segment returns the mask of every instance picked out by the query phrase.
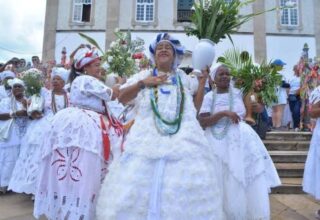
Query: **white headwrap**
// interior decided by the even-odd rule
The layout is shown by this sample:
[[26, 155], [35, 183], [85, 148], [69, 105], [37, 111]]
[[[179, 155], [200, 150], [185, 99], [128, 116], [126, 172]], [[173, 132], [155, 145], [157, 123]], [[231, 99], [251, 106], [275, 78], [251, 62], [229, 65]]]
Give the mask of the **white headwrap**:
[[52, 69], [51, 78], [52, 80], [55, 76], [59, 76], [65, 83], [66, 84], [68, 80], [70, 73], [70, 71], [62, 67], [56, 67]]
[[76, 62], [75, 67], [75, 68], [79, 70], [83, 68], [85, 66], [89, 64], [98, 59], [100, 59], [99, 55], [95, 51], [92, 51], [88, 52], [81, 58]]
[[24, 88], [25, 86], [24, 82], [20, 79], [16, 78], [13, 79], [9, 79], [8, 81], [8, 85], [12, 87], [17, 84], [22, 85]]
[[151, 61], [155, 64], [155, 54], [156, 48], [159, 43], [163, 41], [165, 41], [169, 42], [172, 46], [174, 50], [175, 59], [172, 68], [175, 69], [179, 66], [183, 58], [184, 51], [184, 47], [180, 44], [180, 41], [171, 36], [167, 33], [161, 33], [163, 34], [158, 34], [155, 40], [150, 44], [149, 49]]
[[222, 66], [224, 66], [220, 63], [217, 63], [215, 64], [211, 67], [210, 76], [213, 81], [215, 77], [218, 69]]
[[6, 71], [0, 72], [0, 80], [2, 81], [7, 78], [10, 77], [15, 78], [16, 77], [14, 72], [13, 72], [9, 70], [4, 70]]

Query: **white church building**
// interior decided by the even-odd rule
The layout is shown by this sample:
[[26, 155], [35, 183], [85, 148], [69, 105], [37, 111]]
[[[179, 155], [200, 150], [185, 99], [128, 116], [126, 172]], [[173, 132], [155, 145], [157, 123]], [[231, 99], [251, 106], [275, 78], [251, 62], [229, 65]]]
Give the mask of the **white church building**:
[[[62, 48], [66, 47], [69, 55], [77, 46], [86, 42], [78, 35], [79, 31], [94, 38], [102, 48], [107, 48], [114, 39], [113, 31], [117, 28], [123, 31], [131, 30], [132, 38], [139, 37], [145, 40], [146, 49], [157, 33], [168, 32], [178, 38], [187, 49], [192, 51], [198, 40], [194, 37], [189, 37], [184, 33], [184, 28], [189, 25], [192, 4], [195, 0], [53, 0], [48, 0], [46, 7], [45, 29], [43, 51], [43, 60], [60, 60]], [[254, 55], [256, 62], [265, 59], [270, 60], [279, 58], [288, 64], [285, 70], [291, 74], [293, 65], [298, 61], [305, 43], [309, 44], [309, 57], [320, 56], [320, 0], [257, 0], [254, 4], [242, 9], [243, 14], [261, 11], [293, 3], [293, 8], [269, 12], [258, 16], [242, 26], [232, 37], [236, 48], [247, 51]], [[234, 47], [227, 38], [215, 46], [217, 56], [221, 55], [225, 50]]]

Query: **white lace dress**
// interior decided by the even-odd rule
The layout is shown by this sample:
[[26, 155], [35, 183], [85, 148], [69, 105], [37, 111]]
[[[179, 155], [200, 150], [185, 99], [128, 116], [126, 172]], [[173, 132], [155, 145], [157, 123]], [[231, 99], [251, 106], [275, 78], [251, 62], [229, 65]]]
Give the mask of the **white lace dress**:
[[[21, 140], [25, 133], [26, 132], [28, 120], [27, 117], [18, 117], [13, 120], [10, 130], [8, 138], [4, 140], [0, 141], [0, 187], [5, 187], [9, 185], [10, 178], [11, 178], [14, 167], [19, 155], [20, 147]], [[17, 111], [25, 109], [22, 103], [18, 102], [12, 97], [3, 98], [0, 103], [0, 114], [4, 113], [8, 113], [15, 110]], [[0, 127], [4, 127], [7, 121], [0, 121]], [[12, 106], [15, 105], [15, 107]]]
[[[320, 200], [320, 118], [317, 118], [316, 125], [313, 132], [309, 150], [306, 162], [304, 171], [303, 184], [303, 189], [306, 193], [310, 194], [316, 198], [318, 200]], [[320, 102], [320, 87], [319, 85], [312, 93], [310, 97], [310, 103], [311, 103], [315, 104]]]
[[[200, 220], [221, 219], [222, 211], [220, 188], [218, 188], [215, 167], [212, 166], [212, 158], [208, 156], [208, 143], [196, 118], [196, 111], [194, 107], [192, 95], [196, 88], [185, 72], [178, 72], [184, 86], [185, 99], [183, 115], [180, 131], [173, 135], [162, 135], [155, 126], [154, 115], [150, 102], [150, 89], [146, 88], [138, 93], [135, 102], [137, 113], [135, 117], [135, 122], [131, 128], [124, 145], [125, 150], [121, 157], [110, 166], [108, 176], [102, 184], [97, 206], [97, 220], [128, 220], [160, 220], [181, 220]], [[176, 116], [177, 96], [177, 87], [173, 85], [159, 85], [158, 99], [159, 111], [164, 118], [171, 120]], [[142, 71], [128, 80], [124, 87], [131, 85], [150, 75], [150, 71]], [[167, 93], [160, 93], [161, 89]]]
[[[35, 194], [38, 176], [39, 176], [39, 167], [41, 159], [41, 154], [43, 145], [43, 141], [47, 136], [51, 128], [51, 123], [53, 119], [54, 113], [52, 109], [52, 92], [47, 90], [45, 92], [44, 89], [42, 95], [45, 101], [43, 117], [40, 119], [30, 121], [26, 134], [22, 140], [19, 157], [16, 163], [9, 185], [9, 189], [16, 192], [23, 193], [31, 194]], [[56, 110], [58, 111], [66, 107], [68, 100], [65, 100], [65, 95], [54, 95], [56, 106]]]
[[[76, 77], [71, 86], [70, 99], [71, 107], [59, 111], [54, 117], [52, 122], [52, 126], [44, 142], [39, 182], [35, 197], [34, 217], [38, 218], [43, 213], [48, 219], [90, 220], [95, 219], [95, 210], [97, 195], [100, 189], [101, 182], [107, 172], [107, 166], [111, 161], [112, 157], [116, 157], [120, 155], [121, 134], [119, 138], [117, 130], [109, 127], [109, 123], [99, 112], [104, 112], [104, 107], [101, 101], [109, 101], [113, 91], [101, 82], [93, 77], [86, 75]], [[112, 154], [107, 162], [104, 157], [103, 132], [108, 134]], [[102, 121], [106, 128], [102, 131]]]
[[[236, 124], [231, 124], [229, 128], [225, 133], [225, 136], [221, 135], [225, 124], [220, 120], [215, 126], [214, 130], [210, 127], [206, 128], [205, 132], [206, 136], [211, 144], [211, 153], [218, 158], [214, 164], [218, 167], [220, 184], [219, 187], [223, 192], [223, 206], [225, 218], [229, 220], [255, 220], [270, 219], [270, 211], [268, 194], [271, 188], [281, 184], [277, 172], [271, 159], [263, 143], [257, 134], [250, 126], [243, 122]], [[218, 112], [225, 110], [229, 110], [229, 98], [231, 98], [228, 93], [220, 94], [216, 94], [216, 100], [213, 108], [213, 93], [211, 90], [204, 98], [203, 104], [199, 113], [206, 113]], [[233, 112], [235, 112], [243, 119], [245, 115], [245, 108], [242, 99], [242, 95], [240, 91], [236, 89], [232, 89], [233, 93]]]

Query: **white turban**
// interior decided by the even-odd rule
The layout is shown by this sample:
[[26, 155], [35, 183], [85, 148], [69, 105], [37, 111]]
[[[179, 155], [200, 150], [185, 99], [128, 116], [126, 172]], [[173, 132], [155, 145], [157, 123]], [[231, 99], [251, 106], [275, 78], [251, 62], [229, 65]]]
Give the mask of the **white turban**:
[[83, 57], [78, 60], [75, 65], [75, 68], [79, 70], [83, 68], [85, 66], [89, 64], [98, 59], [100, 59], [99, 55], [95, 52], [93, 51], [89, 51], [91, 52], [86, 53]]
[[7, 78], [9, 77], [14, 78], [16, 77], [14, 72], [13, 72], [9, 70], [4, 70], [6, 71], [0, 72], [0, 80], [2, 81]]
[[20, 79], [16, 78], [13, 79], [9, 79], [8, 81], [8, 85], [12, 87], [17, 84], [22, 85], [24, 88], [25, 86], [24, 82]]
[[70, 71], [62, 67], [56, 67], [52, 69], [51, 78], [52, 80], [55, 76], [59, 76], [65, 83], [66, 84], [68, 80], [70, 73]]

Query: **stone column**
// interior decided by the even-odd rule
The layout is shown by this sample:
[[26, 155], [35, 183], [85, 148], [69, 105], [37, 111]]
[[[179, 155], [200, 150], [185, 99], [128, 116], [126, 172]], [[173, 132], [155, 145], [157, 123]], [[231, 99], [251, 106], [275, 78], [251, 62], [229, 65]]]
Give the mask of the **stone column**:
[[319, 57], [320, 57], [320, 15], [319, 11], [320, 7], [320, 1], [318, 0], [313, 0], [314, 4], [314, 23], [315, 31], [314, 29], [316, 44], [316, 56]]
[[58, 16], [58, 12], [59, 0], [53, 0], [55, 1], [47, 0], [46, 3], [46, 11], [45, 16], [44, 33], [43, 42], [42, 55], [42, 59], [43, 63], [50, 60], [55, 60], [56, 33]]
[[106, 30], [105, 47], [106, 51], [108, 49], [111, 42], [116, 38], [114, 34], [114, 30], [119, 27], [119, 21], [120, 5], [120, 1], [118, 0], [108, 0], [107, 3], [107, 13]]
[[[259, 63], [267, 58], [266, 37], [266, 27], [265, 14], [260, 14], [262, 15], [256, 16], [253, 19], [253, 23], [254, 43], [254, 53], [255, 61]], [[265, 10], [265, 0], [256, 0], [253, 4], [253, 13], [258, 13]]]

